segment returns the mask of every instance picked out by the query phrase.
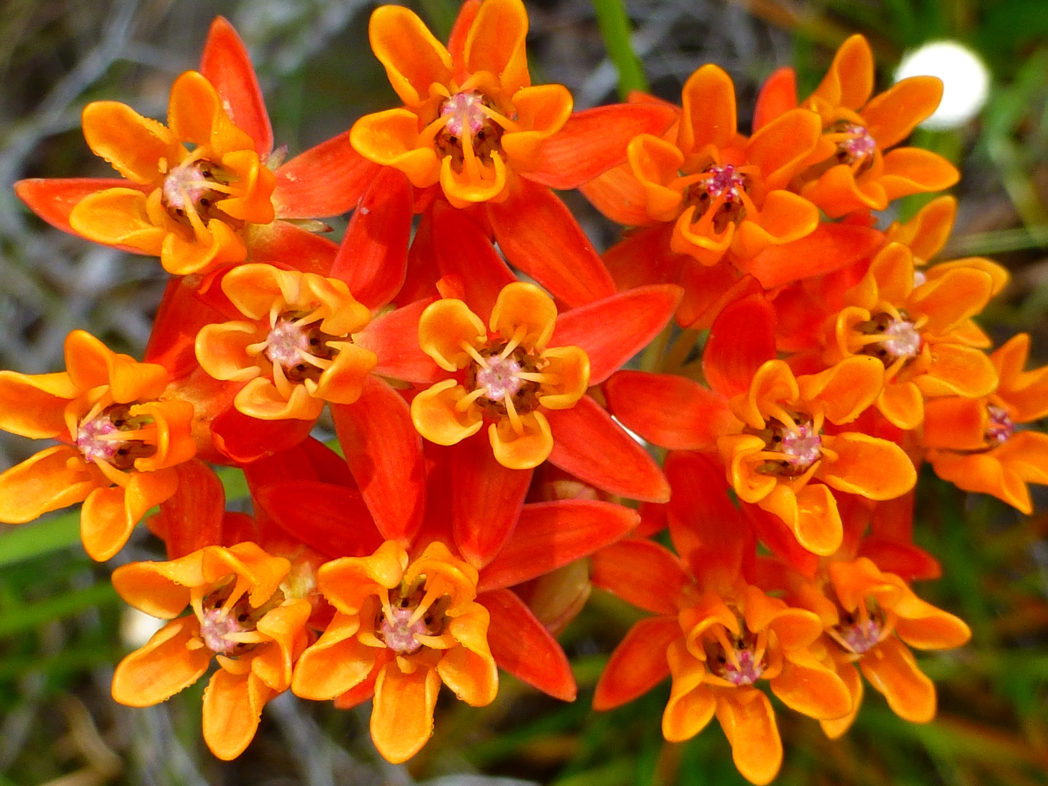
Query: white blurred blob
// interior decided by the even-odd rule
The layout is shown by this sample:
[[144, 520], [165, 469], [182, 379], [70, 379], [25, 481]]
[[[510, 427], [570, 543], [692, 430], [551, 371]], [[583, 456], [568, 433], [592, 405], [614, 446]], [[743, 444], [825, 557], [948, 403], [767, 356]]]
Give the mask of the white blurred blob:
[[938, 77], [943, 81], [944, 89], [942, 100], [937, 110], [919, 125], [925, 128], [939, 130], [956, 128], [970, 121], [981, 109], [988, 95], [990, 83], [990, 74], [986, 66], [973, 51], [954, 41], [943, 40], [928, 43], [904, 55], [895, 73], [896, 82], [911, 76], [929, 75]]
[[125, 646], [136, 648], [143, 646], [167, 621], [147, 614], [133, 607], [128, 607], [123, 610], [120, 622], [120, 638]]

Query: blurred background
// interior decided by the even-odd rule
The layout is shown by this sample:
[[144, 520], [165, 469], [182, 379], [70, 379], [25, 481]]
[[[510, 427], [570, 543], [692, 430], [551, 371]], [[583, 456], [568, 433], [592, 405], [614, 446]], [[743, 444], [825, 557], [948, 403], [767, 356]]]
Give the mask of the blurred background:
[[[247, 753], [229, 765], [213, 759], [200, 739], [200, 686], [152, 709], [127, 709], [108, 697], [112, 667], [143, 635], [107, 582], [115, 563], [161, 556], [143, 527], [113, 565], [93, 565], [78, 545], [75, 513], [16, 528], [0, 527], [0, 786], [128, 784], [482, 784], [555, 783], [559, 786], [741, 783], [722, 732], [712, 726], [687, 744], [664, 744], [658, 726], [668, 684], [618, 711], [595, 714], [589, 706], [594, 684], [610, 650], [639, 615], [611, 597], [595, 591], [588, 607], [561, 639], [575, 666], [581, 696], [570, 706], [548, 699], [506, 677], [494, 705], [477, 711], [443, 695], [434, 740], [406, 767], [378, 761], [367, 734], [367, 709], [345, 712], [284, 696], [267, 706], [259, 734]], [[62, 342], [70, 329], [85, 328], [114, 348], [140, 357], [165, 280], [155, 261], [102, 248], [52, 230], [17, 202], [10, 185], [21, 177], [108, 176], [112, 171], [87, 149], [80, 131], [79, 112], [91, 99], [123, 100], [145, 115], [164, 118], [169, 87], [179, 72], [196, 66], [209, 23], [216, 13], [228, 16], [249, 46], [265, 94], [277, 139], [294, 153], [348, 128], [360, 114], [396, 105], [395, 98], [367, 43], [367, 17], [374, 3], [357, 0], [2, 0], [0, 18], [0, 367], [35, 373], [62, 369]], [[979, 114], [936, 130], [919, 129], [911, 143], [943, 153], [961, 168], [958, 223], [942, 259], [986, 255], [1009, 267], [1014, 280], [981, 321], [999, 342], [1022, 330], [1034, 334], [1034, 363], [1048, 363], [1048, 16], [1041, 0], [891, 0], [826, 1], [631, 0], [625, 3], [635, 52], [653, 92], [676, 103], [685, 78], [706, 61], [722, 65], [736, 81], [741, 127], [746, 128], [759, 82], [780, 65], [796, 66], [803, 96], [818, 83], [840, 41], [856, 31], [868, 36], [878, 61], [878, 91], [887, 88], [904, 53], [943, 38], [964, 44], [986, 65], [991, 86]], [[927, 727], [901, 723], [871, 690], [855, 727], [840, 741], [828, 742], [813, 720], [779, 713], [787, 758], [777, 784], [1045, 784], [1048, 777], [1048, 518], [1027, 520], [993, 500], [965, 496], [923, 474], [917, 525], [919, 541], [943, 562], [943, 579], [917, 587], [922, 597], [967, 619], [974, 639], [964, 650], [920, 658], [940, 689], [940, 717]], [[578, 108], [618, 100], [621, 72], [607, 55], [600, 20], [619, 6], [618, 0], [530, 1], [532, 81], [561, 83], [572, 89]], [[410, 3], [443, 39], [458, 8], [453, 0]], [[25, 458], [39, 446], [0, 434], [0, 470]], [[613, 239], [613, 229], [584, 211], [586, 228], [600, 245]], [[976, 95], [978, 76], [963, 77], [959, 98]], [[892, 215], [911, 216], [920, 200], [904, 200]]]

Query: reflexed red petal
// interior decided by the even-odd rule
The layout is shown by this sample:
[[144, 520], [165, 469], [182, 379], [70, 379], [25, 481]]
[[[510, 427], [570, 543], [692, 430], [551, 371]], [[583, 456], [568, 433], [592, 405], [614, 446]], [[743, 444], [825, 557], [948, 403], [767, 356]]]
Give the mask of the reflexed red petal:
[[486, 607], [491, 615], [487, 641], [498, 666], [536, 688], [556, 698], [571, 702], [576, 697], [577, 687], [568, 661], [561, 647], [518, 597], [509, 589], [496, 589], [479, 594], [476, 601]]
[[212, 23], [202, 56], [200, 71], [214, 86], [234, 124], [245, 132], [254, 140], [256, 152], [261, 156], [268, 154], [273, 148], [273, 137], [270, 121], [256, 76], [243, 42], [230, 23], [220, 15]]
[[452, 281], [461, 288], [463, 299], [475, 313], [484, 316], [489, 315], [502, 288], [517, 279], [493, 246], [488, 231], [477, 222], [478, 215], [466, 210], [455, 209], [443, 201], [434, 202], [430, 212], [433, 249], [440, 275]]
[[703, 370], [711, 388], [722, 395], [729, 397], [748, 390], [754, 374], [763, 362], [776, 357], [775, 336], [775, 314], [771, 304], [760, 294], [745, 297], [725, 307], [714, 321], [703, 354]]
[[329, 274], [346, 282], [355, 298], [370, 309], [375, 309], [391, 301], [404, 282], [407, 262], [407, 252], [413, 217], [412, 188], [402, 173], [391, 167], [383, 167], [364, 193], [347, 229]]
[[424, 479], [421, 440], [411, 420], [408, 405], [401, 396], [386, 383], [370, 375], [361, 397], [351, 405], [331, 405], [337, 434], [352, 473], [380, 531], [386, 540], [408, 540], [417, 531], [424, 510]]
[[731, 429], [738, 422], [729, 409], [724, 397], [693, 381], [677, 375], [661, 374], [625, 370], [617, 373], [607, 380], [603, 388], [611, 413], [628, 428], [654, 444], [671, 449], [696, 450], [715, 449], [717, 437]]
[[611, 709], [633, 700], [649, 690], [670, 674], [665, 650], [671, 642], [682, 635], [680, 628], [675, 618], [658, 617], [642, 620], [632, 627], [614, 651], [601, 675], [594, 694], [593, 705], [596, 710]]
[[[199, 289], [184, 277], [170, 277], [157, 312], [144, 356], [144, 361], [163, 365], [174, 379], [187, 376], [198, 366], [195, 351], [195, 338], [201, 327], [213, 323], [219, 323], [243, 317], [236, 313], [226, 313], [217, 309], [200, 297]], [[221, 294], [220, 287], [211, 287], [211, 294]]]
[[676, 614], [682, 591], [688, 579], [679, 559], [667, 549], [654, 541], [637, 538], [630, 538], [600, 549], [591, 557], [591, 581], [593, 585], [613, 593], [635, 606], [659, 614]]
[[369, 183], [373, 182], [381, 167], [367, 160], [353, 149], [349, 141], [349, 130], [320, 143], [287, 161], [275, 171], [277, 185], [273, 195], [274, 207], [279, 218], [316, 218], [340, 215], [354, 209]]
[[486, 210], [497, 241], [508, 261], [544, 286], [557, 298], [574, 307], [614, 294], [615, 286], [606, 268], [566, 205], [546, 187], [519, 179], [507, 200], [501, 203], [486, 203]]
[[796, 75], [792, 68], [784, 67], [772, 73], [762, 85], [756, 101], [753, 124], [754, 131], [758, 130], [779, 116], [797, 106], [797, 96]]
[[753, 555], [755, 536], [751, 524], [729, 495], [729, 488], [723, 463], [717, 458], [708, 454], [675, 452], [668, 456], [664, 467], [673, 492], [668, 508], [668, 519], [673, 544], [694, 575], [702, 578], [704, 589], [730, 588]]
[[647, 451], [614, 422], [609, 414], [588, 396], [583, 396], [573, 408], [564, 410], [544, 410], [554, 436], [554, 445], [549, 458], [550, 462], [582, 480], [608, 492], [637, 500], [660, 502], [669, 499], [669, 485], [658, 466]]
[[495, 558], [483, 569], [478, 587], [481, 591], [514, 585], [554, 570], [621, 538], [636, 526], [639, 519], [635, 511], [616, 504], [590, 500], [560, 500], [524, 505], [511, 537]]
[[211, 422], [212, 439], [217, 450], [227, 459], [240, 464], [247, 463], [297, 445], [307, 437], [314, 423], [307, 420], [262, 420], [250, 417], [229, 406]]
[[377, 364], [371, 372], [383, 377], [419, 383], [433, 382], [446, 375], [420, 347], [418, 341], [418, 326], [420, 315], [432, 300], [427, 298], [383, 314], [370, 322], [364, 330], [354, 336], [354, 343], [374, 352], [377, 358]]
[[673, 225], [667, 223], [632, 231], [627, 237], [610, 248], [604, 255], [605, 263], [618, 287], [623, 290], [650, 284], [677, 282], [683, 268], [690, 264], [690, 258], [670, 252], [670, 237]]
[[646, 133], [661, 135], [676, 118], [677, 111], [669, 105], [654, 102], [608, 105], [584, 110], [573, 113], [561, 130], [542, 143], [540, 150], [541, 164], [537, 169], [522, 173], [524, 177], [555, 189], [564, 190], [574, 189], [607, 170], [626, 161], [626, 146], [637, 135]]
[[207, 464], [196, 459], [176, 465], [173, 469], [178, 478], [178, 488], [175, 495], [160, 504], [158, 513], [150, 523], [150, 529], [165, 541], [168, 560], [177, 559], [201, 548], [221, 543], [225, 508], [225, 496], [222, 484], [214, 472]]
[[360, 493], [354, 489], [343, 486], [309, 481], [288, 481], [257, 486], [253, 490], [253, 499], [287, 534], [329, 558], [371, 555], [385, 540], [376, 528]]
[[622, 292], [609, 298], [566, 311], [558, 317], [551, 342], [552, 346], [567, 345], [579, 346], [586, 352], [590, 362], [590, 385], [600, 384], [649, 343], [671, 318], [680, 299], [681, 289], [672, 285], [657, 285]]
[[[88, 195], [113, 188], [137, 188], [148, 194], [152, 187], [142, 187], [127, 180], [116, 178], [33, 178], [19, 181], [14, 184], [16, 194], [34, 213], [54, 227], [71, 234], [77, 234], [69, 224], [69, 215], [75, 205]], [[127, 249], [138, 254], [136, 249]]]
[[478, 567], [486, 565], [496, 556], [516, 527], [533, 471], [508, 469], [495, 460], [486, 436], [479, 435], [475, 438], [467, 439], [449, 448], [447, 453], [451, 466], [452, 495], [451, 502], [451, 523], [457, 548], [465, 559]]
[[801, 240], [771, 247], [751, 259], [736, 262], [740, 269], [754, 276], [767, 290], [797, 280], [819, 275], [850, 266], [871, 255], [885, 242], [883, 233], [873, 228], [841, 223], [831, 224], [821, 223], [813, 232]]
[[278, 220], [266, 225], [250, 225], [248, 229], [248, 242], [252, 259], [269, 262], [278, 261], [280, 266], [327, 276], [340, 246], [328, 238], [308, 231], [288, 222]]

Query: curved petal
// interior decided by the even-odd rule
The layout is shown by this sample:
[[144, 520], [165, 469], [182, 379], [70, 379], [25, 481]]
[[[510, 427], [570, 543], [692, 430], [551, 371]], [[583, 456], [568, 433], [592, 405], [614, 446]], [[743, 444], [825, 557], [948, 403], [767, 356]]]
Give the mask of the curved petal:
[[781, 765], [783, 752], [771, 702], [760, 690], [750, 689], [719, 694], [716, 703], [716, 716], [732, 748], [733, 760], [740, 773], [752, 783], [760, 786], [771, 782], [776, 776]]
[[853, 709], [852, 695], [844, 681], [832, 670], [821, 664], [806, 652], [802, 663], [798, 652], [796, 660], [789, 656], [785, 661], [782, 672], [770, 681], [772, 692], [791, 709], [817, 719], [833, 719], [845, 716]]
[[862, 109], [861, 114], [867, 130], [875, 139], [879, 148], [883, 150], [893, 146], [911, 134], [915, 127], [933, 113], [939, 104], [943, 93], [943, 80], [933, 76], [915, 76], [901, 80], [873, 98]]
[[484, 423], [481, 410], [475, 406], [467, 406], [464, 410], [459, 404], [468, 396], [466, 390], [453, 379], [447, 379], [433, 385], [417, 394], [412, 400], [410, 407], [411, 420], [418, 433], [426, 439], [434, 443], [447, 446], [457, 444], [478, 432]]
[[368, 185], [373, 182], [380, 168], [353, 149], [348, 130], [316, 145], [282, 164], [275, 170], [276, 186], [272, 196], [276, 217], [287, 219], [306, 219], [340, 215], [354, 209]]
[[164, 173], [160, 162], [164, 161], [172, 167], [182, 160], [186, 151], [170, 129], [157, 121], [140, 115], [127, 105], [112, 101], [96, 101], [87, 105], [82, 112], [82, 125], [85, 138], [94, 153], [107, 161], [123, 176], [138, 184], [157, 184]]
[[704, 146], [711, 145], [717, 148], [727, 147], [734, 139], [736, 132], [736, 104], [734, 86], [730, 77], [722, 68], [709, 64], [699, 68], [689, 77], [682, 90], [682, 111], [677, 140], [678, 147], [686, 154], [696, 152]]
[[916, 472], [911, 461], [901, 447], [886, 440], [855, 432], [836, 434], [828, 447], [838, 456], [837, 460], [832, 462], [824, 461], [816, 476], [837, 490], [861, 495], [873, 500], [886, 500], [901, 496], [911, 489], [916, 481]]
[[628, 538], [596, 551], [591, 558], [591, 581], [594, 585], [617, 595], [633, 605], [657, 614], [670, 615], [676, 614], [683, 591], [689, 580], [677, 556], [661, 545], [653, 541], [637, 538]]
[[412, 107], [420, 105], [430, 97], [432, 84], [446, 85], [451, 79], [451, 57], [445, 48], [433, 35], [417, 15], [405, 8], [392, 5], [382, 5], [373, 12], [369, 22], [369, 37], [372, 50], [384, 67], [392, 87], [405, 104]]
[[145, 646], [125, 657], [116, 667], [112, 681], [112, 696], [118, 703], [134, 707], [152, 706], [163, 701], [197, 681], [208, 669], [213, 653], [204, 646], [189, 646], [199, 635], [199, 625], [194, 617], [188, 616], [171, 621], [153, 636]]
[[88, 194], [75, 205], [69, 215], [69, 224], [73, 232], [95, 242], [150, 255], [160, 255], [164, 241], [168, 234], [164, 228], [154, 225], [146, 211], [146, 196], [142, 191], [120, 187]]
[[421, 667], [410, 673], [402, 672], [394, 660], [380, 671], [375, 684], [375, 693], [370, 725], [371, 736], [376, 748], [384, 758], [393, 763], [401, 763], [415, 755], [429, 739], [433, 731], [433, 715], [441, 681], [435, 669]]
[[493, 455], [501, 465], [512, 470], [531, 470], [547, 460], [554, 445], [554, 440], [547, 417], [540, 410], [523, 414], [519, 419], [519, 425], [515, 425], [510, 419], [506, 418], [488, 426], [488, 435]]
[[525, 49], [525, 40], [528, 29], [528, 18], [523, 3], [519, 0], [486, 0], [480, 7], [468, 31], [463, 52], [465, 69], [469, 73], [486, 71], [498, 77], [502, 88], [507, 95], [512, 95], [520, 89], [530, 84]]
[[765, 362], [776, 357], [775, 340], [775, 316], [773, 307], [761, 293], [744, 297], [726, 306], [714, 320], [704, 349], [702, 362], [704, 375], [712, 389], [722, 396], [732, 396], [749, 389], [757, 371]]
[[934, 683], [920, 671], [910, 650], [900, 640], [890, 637], [865, 654], [858, 664], [863, 674], [873, 687], [884, 695], [893, 711], [903, 719], [916, 723], [925, 723], [932, 720], [936, 711], [936, 696]]
[[10, 524], [18, 524], [32, 521], [44, 513], [83, 501], [92, 491], [105, 482], [99, 471], [84, 462], [78, 451], [69, 446], [57, 445], [40, 452], [0, 474], [0, 521]]
[[466, 560], [481, 568], [493, 559], [511, 536], [517, 524], [532, 475], [531, 470], [509, 469], [498, 462], [482, 439], [464, 441], [452, 449], [448, 458], [452, 474], [451, 526], [457, 548]]
[[344, 693], [365, 681], [374, 667], [379, 649], [362, 644], [355, 636], [361, 624], [358, 617], [336, 613], [321, 637], [300, 655], [294, 669], [291, 688], [296, 696], [314, 700], [328, 700]]
[[[69, 233], [75, 233], [69, 222], [70, 213], [78, 202], [88, 195], [118, 187], [135, 187], [130, 181], [116, 178], [32, 178], [18, 181], [13, 185], [17, 196], [37, 215], [52, 226]], [[153, 186], [143, 186], [146, 191], [151, 190]]]
[[213, 674], [203, 695], [202, 725], [203, 737], [212, 753], [219, 759], [230, 761], [244, 752], [252, 740], [258, 727], [263, 706], [274, 693], [252, 674], [234, 674], [220, 668]]

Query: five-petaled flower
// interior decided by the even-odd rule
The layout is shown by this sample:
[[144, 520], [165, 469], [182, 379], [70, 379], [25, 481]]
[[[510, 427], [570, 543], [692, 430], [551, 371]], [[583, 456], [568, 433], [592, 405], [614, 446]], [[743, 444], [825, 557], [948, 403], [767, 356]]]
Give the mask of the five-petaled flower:
[[164, 398], [170, 376], [162, 365], [138, 362], [126, 355], [115, 353], [85, 331], [73, 331], [65, 341], [66, 372], [32, 375], [0, 370], [0, 428], [23, 436], [60, 442], [0, 474], [0, 522], [17, 523], [29, 522], [46, 512], [82, 502], [81, 535], [85, 549], [96, 560], [107, 560], [123, 547], [135, 525], [150, 508], [175, 494], [178, 482], [175, 466], [193, 458], [197, 450], [190, 431], [194, 407], [185, 401]]
[[230, 547], [210, 546], [169, 562], [136, 562], [116, 568], [112, 584], [129, 604], [154, 616], [171, 620], [142, 647], [121, 660], [113, 674], [112, 693], [117, 702], [141, 708], [161, 702], [199, 680], [215, 659], [219, 668], [212, 674], [203, 699], [203, 737], [215, 756], [229, 760], [241, 754], [254, 737], [264, 705], [291, 685], [292, 665], [307, 644], [306, 626], [312, 607], [308, 599], [293, 596], [286, 582], [292, 564], [283, 557], [270, 555], [253, 542], [242, 542]]

